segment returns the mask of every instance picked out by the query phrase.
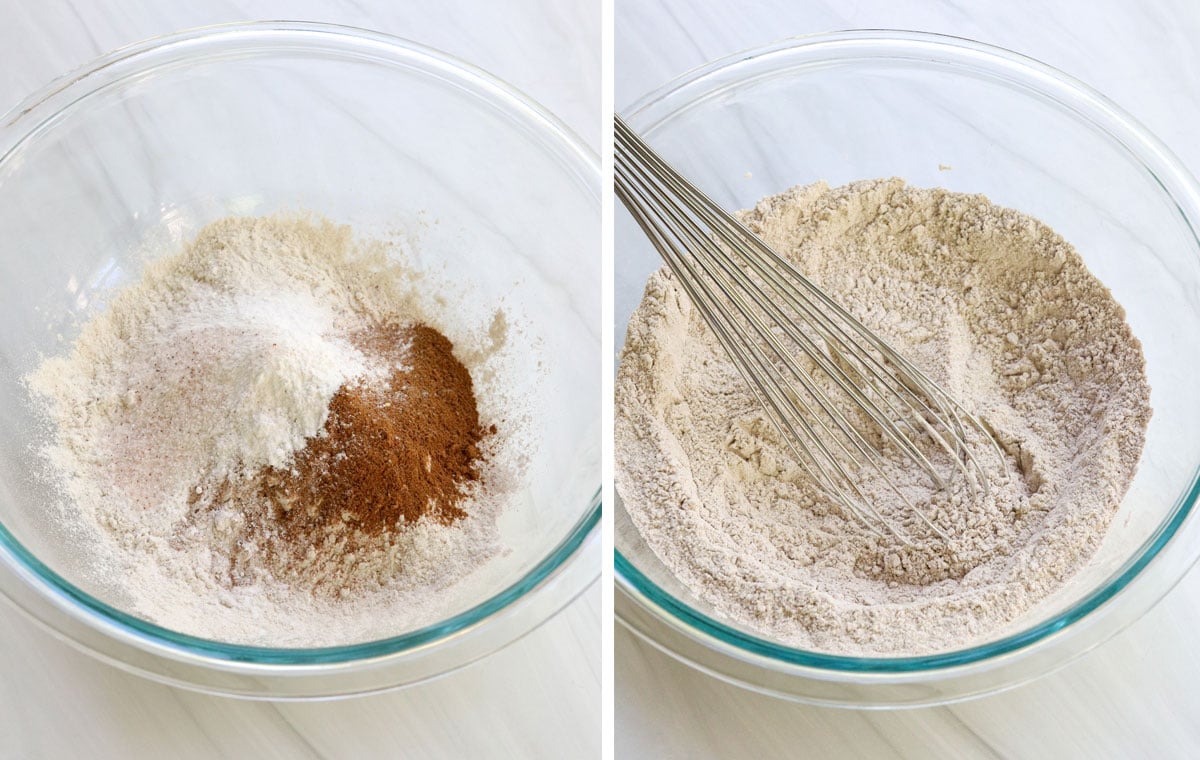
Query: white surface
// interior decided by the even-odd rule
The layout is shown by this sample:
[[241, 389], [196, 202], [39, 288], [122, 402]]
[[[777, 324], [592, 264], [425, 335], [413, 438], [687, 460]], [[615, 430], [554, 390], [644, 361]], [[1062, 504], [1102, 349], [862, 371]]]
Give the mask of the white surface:
[[[106, 666], [51, 639], [7, 606], [0, 607], [0, 748], [1, 758], [192, 758], [225, 757], [285, 758], [464, 757], [582, 758], [599, 756], [600, 692], [600, 593], [595, 585], [563, 613], [507, 650], [435, 682], [386, 695], [329, 703], [272, 705], [209, 697], [161, 686]], [[460, 57], [515, 85], [543, 104], [595, 146], [599, 138], [600, 16], [595, 0], [508, 0], [504, 3], [432, 0], [399, 3], [237, 2], [168, 3], [0, 0], [0, 113], [46, 82], [117, 46], [187, 27], [253, 19], [286, 18], [363, 26], [406, 37]]]
[[[1009, 692], [952, 707], [893, 712], [869, 712], [807, 707], [761, 696], [717, 681], [672, 660], [616, 627], [616, 755], [620, 758], [855, 758], [894, 757], [1115, 758], [1200, 756], [1200, 659], [1192, 642], [1200, 625], [1200, 571], [1193, 571], [1157, 608], [1116, 638], [1059, 672]], [[788, 36], [847, 28], [900, 28], [954, 34], [996, 44], [1036, 57], [1084, 80], [1121, 104], [1169, 145], [1196, 174], [1200, 168], [1200, 7], [1190, 0], [1146, 4], [1081, 1], [1038, 4], [996, 0], [941, 2], [867, 0], [851, 3], [780, 0], [753, 3], [687, 2], [680, 0], [616, 0], [615, 101], [619, 109], [686, 70], [712, 59]]]

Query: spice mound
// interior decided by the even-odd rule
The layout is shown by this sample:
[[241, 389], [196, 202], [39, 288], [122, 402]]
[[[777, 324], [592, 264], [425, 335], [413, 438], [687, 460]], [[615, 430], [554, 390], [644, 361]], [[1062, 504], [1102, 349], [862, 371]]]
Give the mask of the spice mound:
[[[762, 238], [979, 418], [1001, 449], [1009, 472], [984, 491], [960, 480], [938, 489], [910, 459], [881, 450], [880, 472], [863, 472], [856, 484], [871, 507], [915, 541], [873, 531], [828, 499], [769, 419], [680, 285], [665, 268], [652, 275], [628, 328], [616, 384], [616, 487], [645, 542], [691, 591], [719, 614], [783, 644], [847, 655], [908, 655], [947, 651], [994, 636], [1070, 581], [1098, 548], [1134, 476], [1151, 413], [1143, 352], [1112, 295], [1065, 240], [1041, 222], [979, 196], [916, 188], [893, 179], [860, 182], [838, 188], [816, 183], [764, 199], [741, 217]], [[920, 522], [918, 512], [928, 516], [938, 532]]]
[[53, 425], [45, 450], [51, 479], [62, 491], [61, 516], [88, 551], [94, 581], [119, 599], [119, 606], [174, 630], [236, 643], [291, 647], [340, 644], [392, 634], [439, 619], [447, 590], [502, 552], [496, 522], [516, 458], [502, 390], [507, 317], [499, 310], [469, 322], [461, 308], [451, 314], [425, 279], [383, 242], [356, 239], [349, 228], [305, 217], [228, 218], [206, 226], [181, 252], [155, 260], [85, 325], [67, 355], [46, 359], [26, 380]]
[[385, 584], [398, 568], [359, 562], [360, 554], [390, 547], [396, 534], [423, 518], [448, 525], [467, 516], [464, 505], [481, 482], [485, 455], [481, 449], [486, 437], [496, 433], [496, 426], [481, 427], [469, 371], [453, 354], [451, 341], [433, 328], [422, 324], [401, 327], [393, 323], [352, 336], [352, 343], [362, 351], [369, 365], [385, 368], [378, 379], [356, 377], [334, 392], [323, 429], [295, 454], [291, 468], [270, 467], [237, 483], [228, 478], [213, 489], [198, 489], [192, 500], [192, 522], [231, 513], [242, 516], [245, 525], [232, 543], [227, 537], [230, 584], [256, 583], [265, 571], [294, 585], [341, 593], [348, 580]]
[[459, 505], [466, 487], [480, 479], [480, 442], [488, 432], [480, 428], [470, 373], [452, 354], [452, 345], [444, 335], [425, 325], [401, 328], [391, 324], [356, 340], [370, 358], [380, 357], [393, 368], [385, 383], [360, 382], [342, 386], [334, 395], [323, 433], [296, 455], [294, 473], [273, 469], [267, 474], [268, 496], [280, 509], [285, 532], [302, 536], [340, 522], [350, 522], [366, 534], [376, 534], [430, 514], [447, 523], [466, 515]]

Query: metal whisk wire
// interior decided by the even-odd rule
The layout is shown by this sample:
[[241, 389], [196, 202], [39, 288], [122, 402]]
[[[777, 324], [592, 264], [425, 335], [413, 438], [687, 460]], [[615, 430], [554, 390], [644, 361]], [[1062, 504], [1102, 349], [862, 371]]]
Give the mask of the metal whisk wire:
[[[917, 509], [881, 469], [882, 448], [846, 416], [851, 409], [866, 417], [872, 430], [922, 468], [937, 488], [943, 488], [955, 471], [943, 476], [918, 445], [923, 437], [948, 454], [957, 472], [986, 494], [990, 475], [965, 437], [968, 426], [980, 432], [1007, 476], [1007, 462], [985, 425], [732, 216], [681, 176], [618, 117], [615, 121], [615, 192], [665, 261], [760, 403], [766, 415], [822, 490], [878, 535], [882, 529], [908, 543], [910, 538], [877, 511], [857, 484], [862, 470], [871, 468], [938, 537], [949, 540], [928, 515]], [[812, 365], [810, 370], [798, 361], [797, 351]]]

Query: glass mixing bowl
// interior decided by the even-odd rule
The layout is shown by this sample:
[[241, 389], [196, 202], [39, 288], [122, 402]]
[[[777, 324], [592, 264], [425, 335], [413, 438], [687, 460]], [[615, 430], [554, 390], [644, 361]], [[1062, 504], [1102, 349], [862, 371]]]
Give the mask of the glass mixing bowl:
[[[1135, 121], [1099, 94], [1048, 66], [999, 48], [954, 38], [910, 32], [854, 31], [795, 39], [726, 58], [687, 74], [627, 109], [626, 120], [669, 160], [728, 209], [743, 208], [786, 188], [823, 179], [834, 186], [858, 179], [898, 176], [912, 184], [986, 195], [994, 202], [1024, 211], [1044, 221], [1069, 240], [1127, 311], [1128, 321], [1145, 348], [1154, 412], [1138, 474], [1097, 554], [1064, 589], [986, 641], [929, 656], [884, 658], [843, 657], [783, 646], [726, 619], [680, 584], [642, 540], [618, 498], [616, 520], [616, 614], [627, 627], [667, 653], [716, 676], [756, 690], [803, 701], [846, 706], [935, 705], [1012, 686], [1064, 665], [1138, 618], [1180, 579], [1200, 552], [1195, 506], [1200, 445], [1200, 394], [1195, 393], [1195, 369], [1200, 366], [1200, 189], [1179, 162]], [[650, 274], [661, 262], [627, 213], [616, 219], [615, 315], [618, 340]]]
[[[162, 681], [213, 692], [280, 699], [363, 693], [425, 680], [476, 660], [528, 632], [571, 601], [599, 576], [600, 454], [600, 180], [598, 158], [560, 123], [530, 100], [477, 69], [420, 46], [372, 32], [313, 24], [263, 23], [190, 31], [122, 49], [47, 87], [0, 121], [0, 413], [5, 434], [0, 450], [0, 591], [51, 632], [114, 664]], [[310, 209], [371, 236], [400, 232], [420, 263], [454, 281], [453, 297], [493, 306], [502, 301], [538, 349], [538, 370], [512, 380], [515, 390], [537, 387], [533, 423], [537, 437], [523, 489], [502, 515], [500, 529], [508, 551], [446, 594], [441, 622], [369, 642], [315, 649], [245, 647], [191, 637], [131, 616], [115, 606], [111, 593], [88, 580], [79, 550], [47, 519], [50, 494], [31, 443], [43, 434], [20, 379], [44, 355], [61, 353], [110, 291], [136, 278], [150, 251], [174, 251], [215, 217]]]

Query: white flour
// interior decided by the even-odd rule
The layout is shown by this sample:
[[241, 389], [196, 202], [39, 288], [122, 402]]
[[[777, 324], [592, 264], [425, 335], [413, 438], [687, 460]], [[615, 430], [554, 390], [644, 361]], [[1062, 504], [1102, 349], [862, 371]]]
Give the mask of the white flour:
[[[117, 294], [107, 309], [87, 324], [68, 355], [45, 360], [28, 380], [31, 390], [44, 401], [56, 433], [46, 452], [64, 492], [63, 518], [90, 534], [96, 582], [117, 580], [130, 612], [180, 632], [232, 642], [277, 646], [333, 645], [390, 635], [435, 620], [445, 588], [498, 553], [498, 494], [477, 495], [467, 517], [451, 526], [421, 520], [376, 552], [356, 557], [340, 600], [268, 581], [233, 587], [217, 573], [236, 527], [224, 516], [188, 520], [189, 500], [199, 484], [246, 475], [265, 466], [286, 467], [308, 438], [322, 432], [332, 394], [346, 381], [382, 372], [347, 341], [348, 334], [379, 321], [429, 322], [450, 335], [475, 378], [481, 413], [494, 420], [498, 412], [495, 354], [503, 349], [505, 318], [499, 311], [489, 326], [449, 324], [419, 276], [387, 261], [381, 245], [354, 242], [349, 228], [297, 218], [224, 219], [207, 226], [184, 252], [154, 262], [137, 282]], [[516, 454], [500, 442], [491, 464], [501, 468]], [[337, 576], [343, 557], [311, 570]], [[362, 588], [354, 584], [363, 578], [385, 578], [386, 585]]]
[[[991, 634], [1063, 585], [1095, 551], [1135, 472], [1151, 410], [1141, 348], [1108, 290], [1087, 271], [1076, 252], [1048, 227], [1021, 213], [992, 205], [983, 197], [907, 187], [901, 180], [879, 180], [830, 189], [824, 184], [801, 187], [764, 200], [742, 217], [758, 234], [986, 422], [1008, 455], [1012, 477], [984, 498], [959, 485], [936, 494], [910, 465], [892, 461], [885, 469], [917, 507], [929, 513], [952, 540], [915, 547], [872, 534], [821, 496], [776, 433], [699, 315], [665, 269], [651, 276], [643, 301], [631, 319], [616, 385], [616, 469], [618, 490], [645, 541], [682, 582], [724, 615], [784, 644], [843, 654], [874, 655], [917, 654], [958, 648]], [[878, 479], [863, 486], [881, 512], [916, 529], [912, 513]]]

